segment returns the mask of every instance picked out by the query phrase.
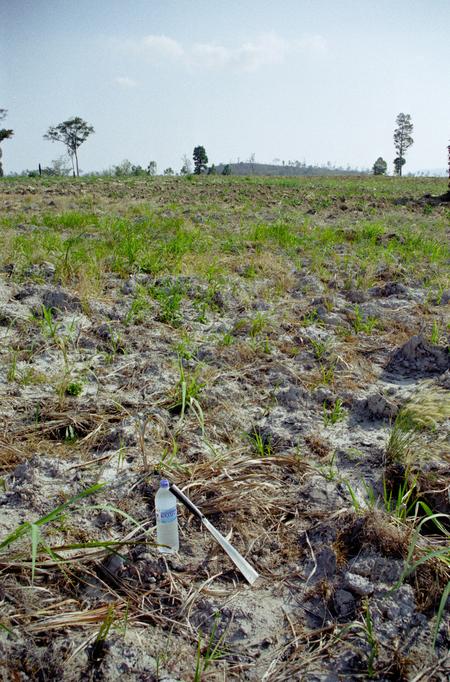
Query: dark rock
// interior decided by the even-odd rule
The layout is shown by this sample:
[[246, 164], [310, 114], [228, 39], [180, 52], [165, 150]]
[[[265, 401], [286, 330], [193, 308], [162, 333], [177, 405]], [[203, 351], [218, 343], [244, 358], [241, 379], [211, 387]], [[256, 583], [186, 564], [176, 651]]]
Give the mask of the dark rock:
[[403, 585], [396, 590], [394, 595], [386, 595], [380, 602], [379, 606], [381, 614], [387, 619], [394, 621], [397, 627], [402, 625], [407, 626], [413, 615], [415, 610], [415, 601], [413, 588], [409, 585]]
[[12, 475], [16, 482], [23, 482], [32, 480], [33, 476], [33, 469], [29, 461], [27, 460], [18, 465], [14, 470]]
[[345, 620], [351, 618], [355, 612], [356, 606], [356, 601], [352, 593], [346, 590], [342, 589], [337, 589], [333, 597], [333, 606], [337, 616], [341, 619]]
[[324, 387], [319, 387], [314, 390], [312, 395], [317, 402], [322, 406], [325, 402], [327, 406], [334, 405], [337, 397], [335, 393], [329, 389]]
[[306, 562], [304, 566], [305, 574], [310, 575], [316, 565], [315, 573], [311, 575], [311, 581], [321, 580], [325, 578], [330, 579], [335, 578], [337, 562], [336, 561], [336, 556], [334, 552], [330, 547], [325, 546], [320, 549], [315, 551], [315, 564], [312, 559], [311, 559]]
[[324, 476], [319, 474], [311, 476], [300, 494], [305, 498], [307, 506], [314, 508], [325, 509], [330, 512], [342, 504], [343, 499], [336, 482], [327, 480]]
[[104, 435], [104, 437], [101, 442], [97, 446], [100, 453], [110, 449], [114, 449], [125, 446], [131, 447], [136, 445], [137, 441], [137, 434], [132, 430], [123, 426], [117, 426], [116, 428], [112, 429]]
[[440, 297], [439, 304], [442, 305], [448, 305], [450, 302], [450, 290], [445, 290]]
[[445, 373], [450, 367], [450, 356], [448, 347], [446, 348], [432, 344], [425, 340], [423, 336], [418, 335], [413, 337], [401, 347], [394, 352], [386, 367], [388, 372], [405, 376], [425, 376]]
[[114, 576], [118, 575], [120, 573], [124, 570], [124, 561], [122, 557], [117, 554], [108, 558], [104, 563], [104, 567], [106, 571]]
[[123, 313], [120, 311], [115, 306], [108, 311], [107, 312], [108, 318], [112, 320], [122, 320], [124, 317]]
[[253, 303], [252, 307], [254, 310], [261, 311], [266, 311], [270, 309], [270, 306], [265, 301], [261, 300], [257, 300], [257, 301]]
[[395, 400], [390, 400], [382, 394], [377, 392], [371, 394], [361, 402], [362, 409], [367, 412], [372, 419], [384, 419], [382, 418], [390, 419], [396, 416], [399, 409], [399, 405]]
[[314, 577], [327, 578], [331, 578], [335, 576], [336, 570], [336, 556], [333, 550], [328, 547], [323, 547], [316, 555], [317, 568]]
[[94, 349], [96, 348], [96, 344], [94, 340], [93, 340], [88, 337], [83, 336], [79, 338], [78, 345], [81, 348], [89, 350], [90, 349]]
[[95, 521], [95, 524], [99, 527], [103, 527], [112, 525], [115, 521], [114, 516], [111, 512], [104, 510], [98, 514], [98, 515]]
[[212, 297], [212, 301], [216, 307], [220, 310], [224, 310], [226, 306], [225, 299], [222, 292], [218, 290], [216, 290], [213, 295]]
[[105, 324], [101, 324], [98, 328], [93, 330], [99, 337], [101, 339], [104, 341], [108, 341], [112, 338], [111, 331], [109, 325]]
[[305, 393], [302, 389], [292, 386], [287, 390], [283, 391], [277, 394], [276, 396], [278, 404], [290, 410], [298, 409], [305, 398]]
[[132, 280], [127, 280], [123, 285], [121, 289], [121, 292], [126, 295], [133, 294], [136, 288], [136, 283]]
[[220, 358], [217, 352], [217, 350], [203, 346], [198, 349], [195, 355], [198, 361], [204, 362], [208, 364], [215, 365], [220, 365]]
[[186, 565], [181, 562], [180, 560], [175, 557], [171, 557], [169, 556], [165, 558], [170, 569], [178, 572], [182, 572], [186, 571]]
[[81, 310], [81, 303], [79, 298], [66, 293], [66, 292], [59, 290], [49, 290], [44, 293], [42, 300], [45, 307], [50, 309], [53, 311], [69, 311], [73, 312]]
[[439, 377], [438, 381], [438, 385], [448, 390], [450, 390], [450, 370], [449, 370]]
[[388, 297], [393, 296], [405, 298], [409, 298], [409, 291], [407, 287], [403, 284], [399, 282], [388, 282], [381, 286], [377, 286], [370, 289], [370, 294], [376, 297]]
[[[308, 535], [310, 542], [313, 546], [320, 545], [329, 545], [336, 541], [337, 535], [336, 528], [326, 522], [319, 524], [308, 531]], [[309, 551], [306, 536], [302, 536], [300, 544], [304, 548], [306, 552]]]
[[329, 620], [331, 615], [323, 599], [318, 597], [314, 597], [304, 602], [303, 608], [308, 626], [313, 629], [322, 627]]
[[36, 290], [34, 287], [30, 286], [25, 286], [25, 287], [21, 289], [15, 294], [14, 299], [18, 301], [21, 301], [35, 294]]
[[0, 268], [0, 270], [8, 275], [10, 275], [14, 272], [15, 266], [15, 264], [13, 263], [8, 263], [6, 264]]
[[349, 567], [351, 574], [365, 577], [369, 581], [376, 583], [395, 584], [399, 580], [403, 567], [402, 561], [395, 559], [389, 559], [379, 556], [366, 556], [360, 555], [349, 563]]
[[367, 293], [365, 291], [357, 290], [350, 290], [346, 292], [345, 291], [345, 295], [346, 299], [352, 303], [358, 304], [361, 303], [366, 302], [368, 299]]

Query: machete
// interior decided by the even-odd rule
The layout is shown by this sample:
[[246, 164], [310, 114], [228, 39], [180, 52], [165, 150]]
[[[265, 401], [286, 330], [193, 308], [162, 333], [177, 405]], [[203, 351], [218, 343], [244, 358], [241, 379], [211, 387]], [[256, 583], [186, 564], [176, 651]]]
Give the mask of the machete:
[[208, 520], [205, 516], [179, 488], [175, 484], [171, 483], [170, 490], [193, 514], [199, 518], [204, 526], [222, 547], [248, 582], [252, 585], [260, 575], [255, 570], [247, 561], [226, 539]]

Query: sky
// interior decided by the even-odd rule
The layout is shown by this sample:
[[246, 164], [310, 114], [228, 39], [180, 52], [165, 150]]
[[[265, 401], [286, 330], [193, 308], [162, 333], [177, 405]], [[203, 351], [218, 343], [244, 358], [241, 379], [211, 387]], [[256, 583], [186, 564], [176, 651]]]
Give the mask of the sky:
[[280, 159], [366, 168], [382, 155], [391, 171], [395, 155], [392, 137], [398, 112], [412, 115], [414, 144], [407, 152], [404, 173], [426, 169], [446, 171], [450, 129], [450, 0], [75, 0], [0, 0], [0, 107], [9, 111], [2, 125], [15, 130], [14, 138], [2, 144], [5, 173], [46, 166], [65, 152], [62, 144], [42, 140], [48, 128], [76, 115], [83, 118], [96, 129], [79, 150], [80, 168], [85, 172], [105, 169], [126, 160], [144, 166], [154, 159], [160, 172], [168, 166], [179, 171], [184, 153], [191, 157], [194, 146], [203, 144], [211, 163], [245, 161], [254, 153], [257, 163]]

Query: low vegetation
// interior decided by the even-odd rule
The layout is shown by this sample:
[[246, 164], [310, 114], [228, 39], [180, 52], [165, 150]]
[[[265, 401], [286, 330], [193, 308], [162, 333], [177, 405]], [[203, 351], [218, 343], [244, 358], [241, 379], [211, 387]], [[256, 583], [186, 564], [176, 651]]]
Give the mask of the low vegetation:
[[[320, 178], [242, 178], [212, 174], [161, 177], [137, 175], [112, 178], [3, 178], [0, 185], [0, 455], [0, 569], [1, 573], [0, 644], [6, 679], [183, 679], [313, 680], [333, 674], [344, 680], [444, 680], [448, 671], [450, 554], [449, 453], [449, 206], [437, 198], [447, 189], [445, 180], [374, 177]], [[228, 558], [185, 510], [180, 508], [180, 554], [160, 556], [155, 545], [154, 491], [162, 474], [181, 487], [261, 574], [255, 586], [247, 586]]]

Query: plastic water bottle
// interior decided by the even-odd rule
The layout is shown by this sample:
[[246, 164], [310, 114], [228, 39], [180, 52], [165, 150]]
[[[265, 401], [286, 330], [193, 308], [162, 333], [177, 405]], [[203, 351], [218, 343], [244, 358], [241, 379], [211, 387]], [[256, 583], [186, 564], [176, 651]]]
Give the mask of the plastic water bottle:
[[165, 553], [177, 552], [179, 548], [179, 541], [177, 511], [177, 502], [176, 497], [169, 491], [169, 481], [163, 478], [160, 482], [160, 487], [155, 496], [155, 503], [157, 530], [157, 542], [160, 546], [158, 548], [160, 552]]

